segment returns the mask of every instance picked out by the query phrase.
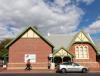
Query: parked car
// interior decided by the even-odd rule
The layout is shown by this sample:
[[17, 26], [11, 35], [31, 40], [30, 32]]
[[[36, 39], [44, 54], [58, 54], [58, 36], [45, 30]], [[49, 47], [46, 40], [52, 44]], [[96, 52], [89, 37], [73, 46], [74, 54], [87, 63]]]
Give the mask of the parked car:
[[88, 70], [88, 68], [84, 66], [82, 66], [76, 63], [69, 62], [65, 62], [61, 64], [56, 67], [56, 72], [60, 72], [64, 73], [69, 72], [81, 72], [86, 73]]

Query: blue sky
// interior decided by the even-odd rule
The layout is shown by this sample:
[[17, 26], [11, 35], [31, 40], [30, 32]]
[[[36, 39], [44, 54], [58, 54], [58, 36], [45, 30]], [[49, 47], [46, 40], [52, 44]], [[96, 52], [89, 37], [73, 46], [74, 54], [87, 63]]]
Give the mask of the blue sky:
[[83, 9], [85, 12], [85, 16], [84, 14], [83, 19], [81, 23], [80, 22], [80, 27], [83, 26], [87, 26], [92, 23], [92, 22], [97, 20], [98, 18], [99, 16], [100, 18], [100, 7], [99, 9], [100, 5], [100, 0], [97, 0], [92, 3], [94, 4], [86, 5], [83, 3], [82, 3], [78, 6]]
[[[85, 15], [83, 17], [82, 21], [80, 23], [79, 28], [81, 29], [86, 28], [94, 22], [98, 20], [100, 20], [100, 7], [99, 9], [100, 5], [100, 0], [95, 0], [92, 4], [88, 5], [86, 5], [83, 3], [82, 3], [78, 6], [83, 9], [85, 11]], [[100, 32], [95, 33], [91, 34], [91, 35], [94, 40], [98, 40], [99, 39], [100, 41], [100, 35], [99, 37], [100, 33]], [[100, 26], [99, 24], [98, 26]]]
[[100, 40], [100, 5], [100, 0], [15, 0], [0, 0], [0, 39], [8, 38], [9, 37], [16, 37], [19, 33], [23, 31], [23, 29], [29, 25], [35, 26], [39, 28], [39, 30], [42, 34], [46, 36], [48, 35], [57, 34], [70, 35], [74, 35], [81, 30], [84, 30], [85, 32], [90, 34], [93, 40]]

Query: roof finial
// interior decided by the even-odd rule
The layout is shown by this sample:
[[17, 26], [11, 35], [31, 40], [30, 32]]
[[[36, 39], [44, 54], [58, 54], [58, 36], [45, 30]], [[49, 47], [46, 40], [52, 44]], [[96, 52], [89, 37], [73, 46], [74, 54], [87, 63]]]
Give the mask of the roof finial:
[[50, 33], [48, 31], [47, 35], [50, 36]]

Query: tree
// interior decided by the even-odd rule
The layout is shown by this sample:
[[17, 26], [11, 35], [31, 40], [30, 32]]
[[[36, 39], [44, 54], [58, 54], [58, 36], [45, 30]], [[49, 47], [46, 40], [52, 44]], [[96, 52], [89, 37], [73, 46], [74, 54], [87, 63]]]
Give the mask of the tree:
[[7, 38], [3, 40], [0, 42], [0, 58], [5, 58], [3, 57], [8, 55], [8, 52], [6, 48], [4, 47], [13, 39]]

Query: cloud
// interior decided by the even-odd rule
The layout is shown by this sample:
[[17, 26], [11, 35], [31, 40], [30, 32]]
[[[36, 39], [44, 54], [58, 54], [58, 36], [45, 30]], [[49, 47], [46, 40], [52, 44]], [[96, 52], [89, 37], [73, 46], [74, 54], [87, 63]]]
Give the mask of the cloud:
[[76, 0], [77, 3], [76, 4], [71, 0], [50, 0], [52, 1], [48, 0], [15, 0], [0, 0], [0, 27], [1, 31], [0, 34], [0, 38], [11, 37], [15, 36], [16, 35], [25, 27], [30, 24], [34, 26], [34, 25], [38, 27], [41, 32], [45, 35], [49, 34], [47, 33], [54, 34], [70, 34], [74, 33], [78, 26], [80, 22], [83, 15], [84, 15], [84, 11], [76, 5], [78, 3], [81, 2], [88, 4], [90, 4], [94, 2], [94, 0]]
[[86, 4], [87, 5], [93, 4], [92, 3], [96, 0], [76, 0], [77, 2], [81, 2]]
[[59, 7], [63, 7], [67, 4], [69, 4], [73, 1], [69, 0], [54, 0], [54, 2], [55, 4], [61, 6]]
[[85, 28], [86, 31], [92, 34], [100, 32], [100, 20], [97, 20], [95, 21], [91, 24], [89, 26], [86, 30]]
[[94, 2], [96, 0], [81, 0], [88, 5]]
[[96, 18], [99, 20], [100, 19], [100, 15]]
[[80, 8], [74, 4], [73, 5], [72, 0], [56, 0], [52, 1], [48, 0], [0, 0], [0, 28], [2, 32], [0, 32], [0, 34], [1, 38], [6, 37], [10, 37], [15, 35], [19, 33], [22, 29], [23, 28], [30, 24], [34, 26], [34, 25], [38, 27], [41, 32], [45, 35], [47, 35], [48, 32], [51, 33], [55, 34], [56, 33], [64, 34], [71, 33], [76, 30], [84, 14], [84, 11]]

